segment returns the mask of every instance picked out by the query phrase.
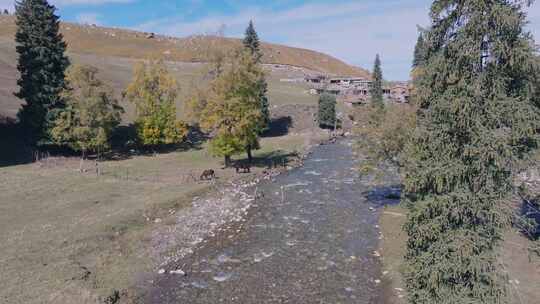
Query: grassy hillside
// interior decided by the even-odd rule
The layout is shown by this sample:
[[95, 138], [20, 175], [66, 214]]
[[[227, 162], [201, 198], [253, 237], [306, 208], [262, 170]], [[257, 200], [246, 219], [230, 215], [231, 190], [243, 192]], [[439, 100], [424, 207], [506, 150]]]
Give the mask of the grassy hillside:
[[[106, 82], [112, 85], [118, 96], [131, 79], [134, 62], [140, 59], [159, 54], [168, 60], [169, 67], [181, 84], [181, 94], [178, 108], [181, 113], [183, 109], [181, 101], [202, 81], [201, 77], [204, 67], [200, 62], [205, 60], [215, 48], [232, 48], [239, 44], [240, 40], [223, 38], [195, 37], [176, 39], [157, 36], [148, 40], [145, 33], [72, 24], [63, 24], [62, 30], [69, 45], [68, 51], [70, 59], [75, 63], [89, 64], [99, 68], [101, 76]], [[308, 94], [306, 84], [280, 82], [280, 78], [293, 78], [302, 77], [307, 73], [321, 72], [348, 75], [369, 75], [366, 71], [350, 66], [332, 57], [312, 51], [271, 44], [263, 44], [264, 62], [269, 63], [298, 66], [303, 68], [272, 68], [274, 65], [267, 65], [269, 88], [269, 98], [272, 106], [287, 104], [316, 104], [316, 97]], [[0, 116], [15, 117], [22, 102], [12, 95], [17, 90], [16, 81], [18, 73], [16, 69], [17, 59], [13, 37], [15, 32], [14, 16], [0, 16]], [[123, 104], [127, 109], [125, 120], [129, 121], [134, 117], [130, 104]]]
[[[146, 33], [117, 29], [78, 25], [64, 22], [61, 29], [69, 45], [69, 51], [82, 54], [93, 54], [101, 56], [114, 56], [132, 58], [145, 58], [156, 54], [163, 55], [169, 60], [191, 62], [205, 61], [213, 48], [230, 49], [240, 44], [240, 40], [236, 39], [204, 36], [194, 36], [186, 38], [177, 38], [158, 36], [149, 40]], [[290, 65], [307, 68], [316, 71], [332, 74], [359, 76], [367, 76], [368, 72], [362, 69], [348, 65], [341, 61], [325, 54], [309, 50], [296, 48], [273, 44], [263, 43], [262, 48], [264, 54], [263, 61], [265, 63]], [[13, 38], [15, 31], [14, 16], [0, 16], [0, 38]]]
[[[80, 64], [87, 64], [97, 67], [100, 72], [99, 76], [114, 88], [117, 98], [132, 78], [133, 65], [138, 60], [123, 57], [105, 56], [90, 54], [83, 54], [70, 52], [69, 57], [72, 62]], [[21, 103], [13, 94], [18, 89], [16, 83], [18, 75], [16, 68], [16, 60], [15, 43], [11, 40], [0, 37], [0, 116], [15, 117]], [[307, 85], [300, 83], [279, 82], [281, 78], [302, 77], [304, 72], [300, 70], [294, 70], [288, 69], [271, 71], [267, 69], [269, 86], [269, 99], [272, 106], [286, 104], [316, 104], [318, 98], [307, 93]], [[199, 63], [179, 62], [167, 62], [169, 69], [176, 77], [181, 87], [180, 96], [177, 106], [181, 118], [184, 111], [182, 102], [192, 91], [196, 85], [204, 85], [202, 77], [205, 66]], [[127, 109], [124, 121], [129, 122], [134, 116], [132, 105], [125, 102], [121, 103]]]

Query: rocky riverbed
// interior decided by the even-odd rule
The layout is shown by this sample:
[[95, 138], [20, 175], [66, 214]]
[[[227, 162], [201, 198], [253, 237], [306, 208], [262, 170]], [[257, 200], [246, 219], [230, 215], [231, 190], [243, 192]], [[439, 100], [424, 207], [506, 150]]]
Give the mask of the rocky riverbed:
[[[155, 248], [170, 248], [170, 242], [194, 245], [183, 251], [170, 253], [147, 287], [145, 303], [378, 303], [381, 299], [381, 279], [378, 243], [381, 237], [377, 223], [381, 206], [386, 203], [385, 198], [398, 188], [387, 187], [375, 188], [368, 182], [359, 178], [357, 171], [357, 157], [352, 153], [352, 140], [342, 140], [335, 143], [316, 147], [301, 167], [259, 185], [247, 184], [232, 192], [223, 193], [221, 200], [205, 204], [223, 204], [222, 208], [208, 205], [207, 209], [199, 208], [198, 216], [209, 216], [216, 227], [204, 240], [195, 233], [191, 239], [175, 239], [175, 231], [168, 231], [169, 239], [161, 239]], [[183, 229], [197, 232], [197, 227], [190, 227], [188, 223]], [[181, 231], [176, 235], [190, 235]]]

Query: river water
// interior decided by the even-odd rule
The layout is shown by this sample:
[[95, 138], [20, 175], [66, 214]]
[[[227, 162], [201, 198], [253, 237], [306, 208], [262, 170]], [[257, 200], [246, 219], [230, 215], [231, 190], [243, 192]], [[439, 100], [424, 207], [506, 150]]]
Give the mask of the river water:
[[[380, 257], [377, 251], [380, 233], [377, 225], [381, 203], [370, 185], [358, 177], [357, 157], [352, 153], [352, 140], [343, 140], [336, 143], [316, 147], [303, 166], [276, 177], [275, 181], [260, 184], [256, 191], [265, 195], [256, 201], [245, 221], [218, 235], [187, 258], [169, 267], [182, 269], [187, 275], [165, 274], [157, 277], [146, 298], [145, 303], [300, 303], [381, 303], [381, 290]], [[386, 193], [380, 193], [382, 199]]]

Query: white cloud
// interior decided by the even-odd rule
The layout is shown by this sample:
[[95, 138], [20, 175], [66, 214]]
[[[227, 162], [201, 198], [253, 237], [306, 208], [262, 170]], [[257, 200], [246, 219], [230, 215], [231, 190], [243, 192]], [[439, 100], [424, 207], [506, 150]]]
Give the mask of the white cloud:
[[101, 17], [101, 15], [96, 13], [83, 13], [76, 16], [76, 19], [78, 23], [87, 24], [92, 24], [101, 25], [100, 19]]

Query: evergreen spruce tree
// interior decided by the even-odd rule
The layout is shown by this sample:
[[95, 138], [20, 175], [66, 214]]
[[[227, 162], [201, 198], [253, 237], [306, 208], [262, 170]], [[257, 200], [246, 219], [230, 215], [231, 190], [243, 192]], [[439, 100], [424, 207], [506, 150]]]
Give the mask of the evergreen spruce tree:
[[322, 93], [319, 98], [318, 109], [318, 123], [321, 128], [334, 128], [336, 124], [336, 99], [335, 95], [330, 94], [326, 93]]
[[244, 47], [245, 47], [250, 50], [252, 55], [256, 56], [257, 61], [260, 62], [260, 60], [262, 56], [262, 54], [260, 50], [260, 42], [259, 38], [252, 21], [250, 21], [248, 26], [245, 32], [245, 36], [243, 41]]
[[407, 158], [405, 166], [404, 195], [409, 211], [405, 229], [408, 234], [405, 277], [410, 303], [506, 303], [506, 278], [499, 267], [497, 249], [512, 211], [508, 210], [513, 178], [519, 163], [537, 144], [539, 121], [538, 109], [533, 100], [539, 93], [533, 84], [533, 43], [530, 34], [522, 31], [526, 23], [521, 0], [512, 0], [436, 0], [431, 7], [431, 27], [424, 35], [426, 59], [424, 71], [417, 81], [418, 124], [406, 149]]
[[55, 118], [64, 106], [59, 94], [65, 87], [64, 81], [65, 71], [69, 64], [68, 58], [64, 55], [66, 48], [66, 44], [63, 40], [63, 36], [59, 33], [59, 18], [55, 13], [55, 7], [51, 5], [45, 0], [24, 0], [15, 3], [17, 30], [15, 40], [17, 44], [16, 49], [19, 55], [18, 69], [20, 73], [18, 84], [20, 88], [15, 95], [26, 102], [18, 113], [18, 117], [22, 126], [26, 130], [28, 138], [32, 143], [42, 140], [47, 139], [49, 130]]
[[377, 107], [382, 108], [384, 107], [383, 98], [383, 78], [381, 66], [381, 63], [379, 55], [377, 53], [374, 65], [373, 74], [373, 83], [371, 91], [371, 96], [373, 104]]
[[[244, 47], [250, 51], [251, 55], [255, 57], [257, 63], [261, 64], [262, 54], [260, 47], [260, 42], [259, 38], [252, 21], [250, 21], [245, 33], [245, 37], [243, 41]], [[269, 105], [267, 95], [268, 85], [263, 75], [258, 83], [260, 93], [261, 111], [263, 115], [260, 128], [260, 134], [266, 131], [269, 129], [271, 120], [270, 116]]]
[[415, 68], [423, 65], [425, 61], [424, 48], [425, 50], [423, 34], [421, 32], [418, 37], [417, 42], [415, 46], [413, 61], [413, 68]]

